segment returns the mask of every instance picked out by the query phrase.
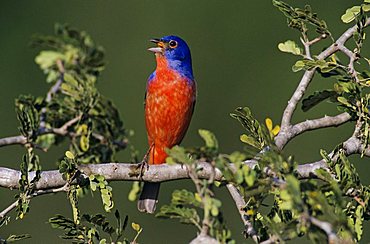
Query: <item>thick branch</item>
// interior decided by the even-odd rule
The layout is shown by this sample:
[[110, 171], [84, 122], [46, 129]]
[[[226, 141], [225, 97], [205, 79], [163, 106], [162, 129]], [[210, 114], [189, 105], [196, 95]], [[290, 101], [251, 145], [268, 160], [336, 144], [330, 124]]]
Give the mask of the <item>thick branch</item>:
[[[146, 170], [141, 179], [139, 176], [140, 170], [136, 164], [120, 163], [107, 163], [105, 164], [84, 164], [79, 166], [79, 170], [85, 175], [98, 174], [103, 175], [107, 181], [137, 181], [160, 182], [184, 179], [190, 179], [189, 172], [186, 166], [180, 164], [170, 165], [165, 164], [161, 165], [152, 165]], [[41, 171], [41, 178], [36, 184], [36, 189], [45, 189], [62, 187], [66, 182], [57, 170]], [[0, 187], [14, 189], [18, 188], [18, 183], [21, 174], [20, 171], [3, 167], [0, 167]], [[360, 140], [353, 135], [342, 144], [346, 155], [359, 154], [363, 153], [366, 156], [370, 157], [370, 148], [364, 148]], [[214, 177], [214, 180], [219, 181], [223, 180], [222, 172], [207, 162], [197, 162], [198, 176], [201, 179], [208, 179]], [[303, 164], [298, 166], [296, 170], [299, 178], [308, 178], [315, 175], [315, 170], [319, 168], [327, 169], [327, 165], [323, 159], [314, 163]], [[249, 167], [254, 168], [257, 164], [256, 160], [250, 160], [245, 162]], [[29, 179], [33, 179], [36, 172], [29, 172]], [[233, 164], [230, 164], [230, 169], [235, 170]], [[238, 206], [243, 205], [243, 202], [237, 202]], [[333, 157], [332, 152], [329, 156]]]
[[292, 96], [288, 102], [288, 104], [284, 111], [281, 124], [281, 130], [279, 134], [282, 133], [291, 126], [291, 120], [294, 112], [299, 101], [300, 101], [304, 94], [308, 86], [314, 75], [315, 71], [315, 69], [311, 69], [306, 71], [301, 79], [301, 80], [298, 86]]
[[[185, 179], [190, 179], [189, 172], [185, 166], [180, 164], [170, 165], [165, 164], [161, 165], [151, 165], [148, 170], [146, 170], [141, 178], [139, 177], [140, 170], [136, 164], [122, 163], [108, 163], [104, 164], [84, 164], [79, 166], [79, 170], [84, 174], [88, 176], [92, 174], [96, 174], [103, 175], [107, 181], [134, 181], [161, 182]], [[66, 182], [62, 177], [58, 170], [41, 171], [41, 178], [36, 184], [35, 188], [36, 190], [62, 187]], [[18, 183], [21, 174], [20, 171], [4, 167], [0, 167], [0, 187], [14, 189], [18, 189]], [[208, 179], [212, 177], [217, 181], [222, 181], [223, 177], [222, 173], [218, 168], [214, 169], [210, 163], [206, 162], [197, 162], [198, 176], [201, 179]], [[323, 160], [313, 163], [305, 164], [297, 166], [297, 173], [300, 178], [308, 178], [315, 175], [315, 170], [319, 168], [327, 168], [326, 164]], [[361, 144], [359, 140], [351, 138], [344, 143], [344, 145], [347, 149], [348, 154], [359, 153], [361, 150]], [[255, 160], [245, 162], [249, 167], [254, 168], [256, 164]], [[34, 178], [36, 172], [29, 172], [29, 179]], [[238, 207], [244, 204], [241, 202], [237, 202]], [[370, 157], [370, 151], [369, 149], [365, 151]], [[233, 171], [234, 167], [231, 163], [230, 167]]]
[[325, 116], [321, 118], [309, 120], [290, 126], [289, 130], [285, 131], [283, 136], [278, 135], [275, 139], [276, 144], [280, 146], [279, 147], [280, 149], [281, 145], [286, 145], [286, 143], [296, 136], [304, 132], [321, 128], [331, 127], [335, 127], [343, 124], [349, 121], [351, 118], [350, 114], [349, 114], [345, 112], [344, 113], [334, 116]]
[[0, 147], [6, 146], [8, 145], [12, 145], [19, 144], [23, 145], [27, 143], [27, 141], [26, 137], [22, 136], [12, 136], [10, 137], [1, 138], [0, 141]]

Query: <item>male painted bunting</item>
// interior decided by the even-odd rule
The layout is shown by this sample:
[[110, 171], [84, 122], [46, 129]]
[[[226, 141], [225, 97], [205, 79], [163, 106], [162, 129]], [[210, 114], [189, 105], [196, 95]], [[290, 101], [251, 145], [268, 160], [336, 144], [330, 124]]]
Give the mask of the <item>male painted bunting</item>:
[[[157, 66], [155, 71], [149, 77], [147, 84], [145, 98], [145, 118], [149, 148], [147, 160], [148, 164], [164, 164], [167, 156], [165, 149], [173, 147], [181, 142], [188, 128], [193, 112], [196, 99], [196, 83], [193, 76], [192, 65], [190, 50], [185, 41], [176, 36], [166, 36], [159, 39], [150, 40], [157, 46], [147, 49], [155, 53]], [[152, 213], [155, 211], [160, 183], [150, 183], [146, 182], [138, 202], [138, 211]]]

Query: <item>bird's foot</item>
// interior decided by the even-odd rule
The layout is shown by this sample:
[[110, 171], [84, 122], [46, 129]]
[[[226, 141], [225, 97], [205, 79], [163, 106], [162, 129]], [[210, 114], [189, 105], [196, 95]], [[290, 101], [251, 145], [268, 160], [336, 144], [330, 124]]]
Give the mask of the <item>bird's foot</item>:
[[142, 180], [142, 178], [146, 169], [147, 172], [149, 169], [149, 165], [146, 159], [144, 158], [141, 162], [137, 164], [137, 168], [139, 171], [139, 179]]
[[139, 178], [141, 181], [144, 174], [146, 168], [147, 172], [149, 170], [149, 166], [148, 159], [150, 152], [154, 145], [154, 142], [149, 148], [143, 158], [141, 162], [137, 164], [137, 169], [140, 169], [139, 176]]

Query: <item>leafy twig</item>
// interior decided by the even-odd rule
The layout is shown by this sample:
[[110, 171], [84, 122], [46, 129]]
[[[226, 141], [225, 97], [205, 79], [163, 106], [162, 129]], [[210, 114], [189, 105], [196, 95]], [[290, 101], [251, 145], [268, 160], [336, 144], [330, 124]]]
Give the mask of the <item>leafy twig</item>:
[[[69, 183], [66, 183], [65, 185], [59, 188], [53, 189], [51, 189], [39, 190], [27, 196], [27, 199], [30, 199], [34, 197], [46, 194], [61, 192], [63, 191], [66, 192], [69, 190]], [[10, 205], [2, 211], [0, 213], [0, 219], [5, 217], [9, 212], [18, 206], [19, 202], [19, 200], [16, 200]]]
[[[46, 96], [45, 101], [46, 103], [50, 103], [54, 94], [57, 93], [60, 87], [63, 82], [64, 76], [63, 78], [65, 71], [64, 66], [61, 60], [59, 58], [56, 62], [60, 75], [59, 79], [56, 82], [49, 90]], [[40, 126], [41, 128], [45, 128], [46, 122], [45, 123], [47, 109], [48, 108], [44, 107], [41, 109], [40, 120]]]
[[[289, 138], [290, 133], [292, 129], [292, 125], [291, 122], [293, 114], [299, 102], [303, 97], [305, 93], [308, 86], [312, 80], [315, 73], [315, 68], [306, 71], [302, 77], [300, 82], [297, 87], [289, 101], [283, 113], [281, 124], [281, 129], [279, 133], [275, 138], [275, 142], [279, 149], [282, 149], [293, 137]], [[339, 50], [343, 51], [349, 51], [344, 45], [349, 38], [358, 30], [356, 25], [346, 31], [338, 38], [336, 42], [320, 53], [317, 57], [318, 60], [323, 60]], [[353, 62], [355, 61], [355, 57], [351, 53], [347, 52], [347, 56], [351, 57], [350, 63], [350, 69], [353, 68]], [[368, 18], [365, 23], [364, 28], [370, 24], [370, 18]], [[316, 127], [316, 129], [326, 127], [328, 126], [324, 126], [322, 127]], [[352, 67], [351, 65], [352, 61]]]

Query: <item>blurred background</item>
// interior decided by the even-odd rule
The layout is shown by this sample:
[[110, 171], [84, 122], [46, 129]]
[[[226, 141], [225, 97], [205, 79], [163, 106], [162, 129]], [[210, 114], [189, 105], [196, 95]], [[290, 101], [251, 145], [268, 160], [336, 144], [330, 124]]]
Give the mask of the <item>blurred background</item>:
[[[268, 1], [247, 1], [243, 0], [223, 1], [168, 0], [158, 1], [149, 0], [107, 1], [58, 1], [3, 1], [0, 5], [0, 110], [1, 120], [0, 137], [18, 135], [18, 124], [14, 110], [14, 100], [20, 94], [45, 95], [48, 89], [44, 76], [33, 60], [38, 51], [29, 47], [30, 38], [34, 33], [52, 34], [54, 22], [67, 23], [81, 30], [86, 30], [94, 40], [105, 48], [107, 64], [98, 84], [99, 90], [116, 104], [127, 128], [136, 132], [131, 140], [143, 156], [147, 148], [143, 112], [143, 100], [147, 78], [155, 67], [154, 55], [146, 50], [151, 45], [150, 38], [173, 34], [183, 37], [191, 47], [194, 74], [198, 83], [198, 98], [191, 125], [182, 144], [186, 146], [202, 145], [197, 130], [203, 128], [213, 131], [218, 138], [222, 152], [229, 153], [235, 150], [244, 150], [239, 138], [244, 129], [228, 115], [238, 106], [248, 106], [260, 121], [270, 116], [276, 125], [280, 123], [281, 115], [289, 98], [303, 73], [291, 73], [291, 67], [297, 59], [292, 55], [281, 53], [277, 48], [278, 43], [290, 39], [299, 43], [299, 33], [287, 27], [285, 17]], [[112, 185], [115, 203], [122, 215], [129, 215], [129, 221], [138, 223], [144, 228], [138, 242], [145, 243], [187, 243], [196, 236], [196, 229], [192, 226], [183, 225], [174, 220], [163, 220], [136, 211], [136, 203], [128, 201], [127, 196], [132, 183], [115, 181]], [[32, 237], [23, 243], [65, 243], [57, 237], [61, 232], [50, 227], [48, 219], [58, 213], [71, 217], [71, 209], [65, 193], [38, 197], [32, 200], [30, 213], [22, 221], [13, 219], [9, 225], [0, 229], [0, 237], [6, 237], [10, 234], [30, 233]], [[293, 139], [284, 151], [294, 156], [299, 163], [320, 160], [319, 148], [330, 150], [336, 145], [350, 136], [353, 124], [340, 127], [310, 132]], [[341, 22], [340, 17], [348, 7], [363, 1], [332, 1], [313, 0], [309, 1], [287, 1], [294, 6], [301, 7], [308, 3], [326, 21], [335, 39], [350, 26]], [[246, 242], [241, 233], [243, 228], [235, 206], [224, 188], [215, 192], [223, 202], [222, 208], [228, 225], [237, 243]], [[0, 166], [18, 168], [25, 149], [19, 146], [0, 147]], [[294, 122], [338, 113], [334, 104], [324, 103], [306, 113], [298, 110], [294, 117]], [[171, 192], [176, 188], [194, 189], [189, 181], [176, 181], [162, 184], [159, 205], [169, 203]], [[44, 169], [54, 169], [58, 159], [66, 149], [62, 145], [51, 150], [47, 153], [38, 152]], [[90, 213], [103, 212], [100, 195], [81, 199], [81, 211]], [[370, 181], [366, 174], [370, 168], [366, 159], [352, 157], [364, 183], [369, 185]], [[0, 188], [0, 210], [13, 203], [16, 192]], [[316, 76], [309, 92], [332, 86], [332, 82]], [[316, 53], [330, 44], [330, 40], [325, 40], [312, 50]], [[129, 156], [124, 151], [117, 156], [117, 162], [128, 162]], [[364, 242], [370, 242], [369, 224], [365, 225]], [[126, 236], [132, 240], [134, 232], [128, 227]]]

